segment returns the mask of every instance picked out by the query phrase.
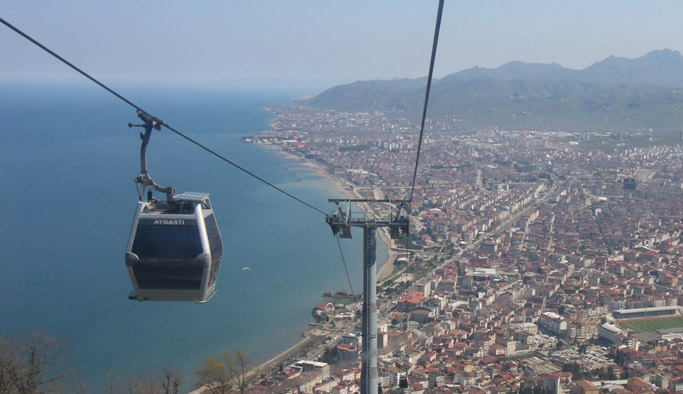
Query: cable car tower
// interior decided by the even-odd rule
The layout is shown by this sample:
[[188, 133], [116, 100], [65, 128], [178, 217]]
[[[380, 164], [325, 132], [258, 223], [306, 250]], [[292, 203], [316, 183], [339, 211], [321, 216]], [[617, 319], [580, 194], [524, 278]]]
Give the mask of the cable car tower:
[[[334, 235], [340, 238], [351, 238], [351, 227], [363, 227], [363, 299], [362, 322], [362, 344], [363, 348], [361, 372], [361, 394], [378, 394], [377, 339], [376, 268], [376, 228], [385, 227], [389, 229], [390, 238], [395, 239], [408, 235], [409, 229], [409, 220], [407, 216], [401, 215], [402, 207], [412, 202], [416, 181], [428, 104], [444, 1], [439, 0], [433, 43], [421, 122], [419, 139], [411, 189], [410, 198], [405, 200], [349, 199], [329, 199], [328, 201], [337, 204], [337, 211], [326, 217], [326, 221], [330, 226]], [[396, 212], [390, 212], [388, 220], [380, 219], [374, 217], [352, 218], [351, 213], [351, 203], [390, 203], [397, 204]], [[342, 203], [347, 203], [346, 211], [342, 208]]]
[[[388, 228], [391, 239], [397, 239], [408, 236], [409, 230], [409, 218], [401, 215], [402, 207], [410, 202], [406, 200], [348, 199], [329, 199], [328, 201], [337, 204], [337, 211], [326, 217], [326, 221], [330, 226], [334, 235], [340, 238], [351, 238], [351, 227], [359, 227], [363, 229], [363, 297], [362, 320], [362, 351], [361, 384], [360, 390], [362, 394], [378, 394], [377, 339], [377, 313], [376, 290], [376, 229], [380, 227]], [[391, 212], [387, 221], [373, 217], [352, 218], [351, 213], [351, 203], [392, 203], [397, 204], [396, 213]], [[344, 211], [343, 203], [348, 204]]]

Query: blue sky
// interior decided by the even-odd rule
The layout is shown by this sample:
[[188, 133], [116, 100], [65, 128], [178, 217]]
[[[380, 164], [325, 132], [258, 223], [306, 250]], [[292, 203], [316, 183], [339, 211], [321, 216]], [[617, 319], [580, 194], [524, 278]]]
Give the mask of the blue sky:
[[[221, 86], [269, 86], [320, 89], [336, 84], [371, 79], [412, 78], [426, 75], [437, 4], [437, 0], [214, 0], [198, 1], [156, 0], [59, 1], [49, 0], [2, 0], [0, 15], [79, 66], [106, 82], [119, 83], [143, 81], [150, 84], [175, 85], [213, 84]], [[557, 64], [576, 69], [584, 68], [611, 55], [634, 58], [656, 49], [683, 49], [683, 27], [679, 20], [683, 10], [682, 1], [580, 0], [568, 1], [496, 0], [462, 1], [446, 0], [441, 38], [435, 73], [441, 77], [473, 66], [496, 67], [513, 60]], [[78, 76], [5, 27], [0, 25], [0, 79], [17, 81], [78, 80]]]

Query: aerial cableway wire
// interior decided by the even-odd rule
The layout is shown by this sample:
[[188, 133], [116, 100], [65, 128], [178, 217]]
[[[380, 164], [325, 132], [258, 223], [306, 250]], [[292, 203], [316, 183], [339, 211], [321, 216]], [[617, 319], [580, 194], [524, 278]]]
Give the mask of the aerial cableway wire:
[[350, 286], [351, 294], [354, 295], [353, 287], [347, 266], [342, 249], [338, 234], [335, 236], [338, 245], [342, 260], [345, 270], [349, 286]]
[[109, 92], [126, 103], [138, 110], [147, 113], [138, 106], [127, 99], [88, 74], [62, 57], [28, 35], [2, 18], [0, 16], [0, 21], [5, 25], [32, 43], [59, 60], [93, 82]]
[[273, 184], [267, 181], [259, 176], [244, 168], [205, 146], [168, 125], [164, 124], [166, 128], [175, 133], [181, 137], [194, 144], [223, 161], [227, 163], [276, 190], [306, 206], [326, 216], [329, 214], [317, 208], [295, 196]]
[[424, 129], [427, 111], [430, 92], [437, 47], [442, 15], [444, 0], [439, 0], [438, 10], [437, 15], [434, 34], [433, 42], [428, 75], [423, 109], [421, 121], [420, 131], [415, 165], [414, 169], [411, 189], [410, 193], [409, 202], [412, 202], [414, 193], [419, 162], [422, 143], [423, 139]]
[[300, 203], [326, 216], [328, 214], [297, 197], [289, 193], [251, 172], [195, 140], [172, 127], [162, 120], [152, 116], [147, 112], [123, 96], [96, 79], [42, 44], [30, 36], [0, 17], [0, 22], [43, 50], [104, 89], [124, 102], [158, 122], [169, 130], [230, 165]]

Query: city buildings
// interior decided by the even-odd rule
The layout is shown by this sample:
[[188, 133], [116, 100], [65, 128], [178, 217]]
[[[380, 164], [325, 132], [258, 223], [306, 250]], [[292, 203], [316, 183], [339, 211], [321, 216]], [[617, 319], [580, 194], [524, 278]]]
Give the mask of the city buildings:
[[[527, 392], [595, 394], [601, 389], [621, 394], [660, 391], [679, 392], [683, 386], [682, 341], [679, 305], [683, 305], [681, 276], [683, 261], [683, 145], [643, 145], [641, 135], [624, 135], [615, 142], [600, 133], [541, 132], [526, 130], [483, 130], [454, 134], [446, 120], [434, 120], [427, 127], [413, 201], [409, 209], [412, 233], [407, 245], [394, 245], [404, 259], [378, 290], [380, 317], [388, 322], [380, 330], [380, 381], [391, 392], [480, 393]], [[344, 113], [293, 106], [279, 110], [271, 131], [249, 139], [254, 143], [277, 147], [316, 164], [360, 193], [400, 200], [409, 194], [417, 141], [416, 126], [399, 113]], [[356, 367], [363, 350], [338, 332], [358, 332], [344, 307], [329, 312], [331, 322], [324, 328], [336, 337], [336, 353], [329, 359], [344, 368]], [[328, 376], [337, 383], [319, 381], [304, 392], [353, 392], [348, 380], [332, 373]], [[669, 319], [664, 327], [622, 323], [644, 318]]]

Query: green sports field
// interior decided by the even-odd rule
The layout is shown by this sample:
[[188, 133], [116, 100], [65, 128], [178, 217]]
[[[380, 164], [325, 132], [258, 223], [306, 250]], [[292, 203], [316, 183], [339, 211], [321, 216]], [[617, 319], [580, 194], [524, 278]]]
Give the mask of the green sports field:
[[683, 317], [679, 316], [674, 317], [656, 318], [620, 321], [618, 326], [637, 332], [652, 332], [661, 329], [683, 327]]

